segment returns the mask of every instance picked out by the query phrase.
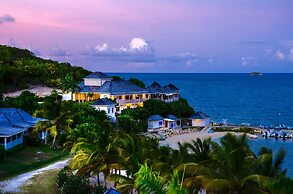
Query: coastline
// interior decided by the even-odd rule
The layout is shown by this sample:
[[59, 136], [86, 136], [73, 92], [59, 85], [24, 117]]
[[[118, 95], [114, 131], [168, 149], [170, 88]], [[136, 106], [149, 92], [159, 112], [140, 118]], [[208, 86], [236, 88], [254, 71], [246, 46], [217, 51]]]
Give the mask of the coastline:
[[210, 138], [213, 140], [220, 138], [224, 136], [228, 133], [230, 133], [236, 135], [240, 135], [244, 133], [228, 132], [217, 132], [209, 133], [205, 131], [202, 132], [200, 131], [196, 132], [192, 132], [183, 134], [176, 135], [166, 138], [163, 142], [168, 145], [172, 148], [178, 148], [178, 142], [182, 143], [187, 142], [192, 142], [192, 140], [196, 140], [198, 138], [202, 140], [209, 138]]

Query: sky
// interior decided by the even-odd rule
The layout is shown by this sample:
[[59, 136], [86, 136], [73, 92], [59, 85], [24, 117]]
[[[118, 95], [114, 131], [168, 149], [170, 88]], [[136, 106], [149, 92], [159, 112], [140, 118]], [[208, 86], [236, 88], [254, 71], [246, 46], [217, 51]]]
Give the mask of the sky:
[[151, 73], [155, 72], [210, 73], [250, 72], [255, 71], [278, 73], [293, 73], [293, 0], [287, 0], [151, 0], [41, 0], [0, 0], [0, 44], [29, 49], [37, 56], [62, 62], [69, 62], [73, 65], [84, 67], [92, 71], [115, 72], [144, 72]]

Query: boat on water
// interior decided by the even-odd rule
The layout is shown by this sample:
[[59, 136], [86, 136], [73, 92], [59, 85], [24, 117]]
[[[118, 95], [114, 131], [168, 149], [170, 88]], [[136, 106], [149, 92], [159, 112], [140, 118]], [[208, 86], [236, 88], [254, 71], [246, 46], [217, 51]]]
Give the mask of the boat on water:
[[264, 74], [260, 72], [251, 72], [250, 75], [253, 76], [262, 76]]

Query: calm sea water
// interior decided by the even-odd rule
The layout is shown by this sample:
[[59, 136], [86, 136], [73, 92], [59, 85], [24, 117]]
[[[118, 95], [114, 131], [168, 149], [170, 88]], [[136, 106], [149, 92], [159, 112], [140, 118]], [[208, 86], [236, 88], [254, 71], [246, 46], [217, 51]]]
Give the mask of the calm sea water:
[[[181, 96], [187, 99], [191, 106], [196, 110], [205, 112], [216, 122], [222, 122], [224, 118], [230, 123], [239, 124], [244, 123], [248, 123], [255, 126], [262, 125], [275, 125], [284, 124], [293, 127], [293, 74], [265, 74], [262, 76], [251, 76], [248, 74], [188, 74], [162, 74], [158, 73], [154, 74], [130, 73], [116, 73], [110, 75], [117, 75], [126, 78], [134, 77], [140, 79], [149, 85], [154, 81], [156, 81], [163, 85], [171, 82], [181, 89]], [[287, 151], [287, 155], [284, 167], [290, 168], [287, 174], [293, 177], [293, 140], [284, 141], [280, 140], [271, 140], [260, 139], [249, 142], [256, 153], [261, 146], [267, 146], [275, 151], [283, 146]]]

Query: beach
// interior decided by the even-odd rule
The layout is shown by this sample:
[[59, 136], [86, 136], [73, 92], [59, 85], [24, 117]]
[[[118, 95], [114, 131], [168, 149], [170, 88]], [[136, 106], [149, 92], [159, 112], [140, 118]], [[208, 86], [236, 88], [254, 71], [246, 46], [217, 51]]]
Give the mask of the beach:
[[187, 142], [192, 142], [192, 140], [196, 140], [198, 138], [202, 140], [209, 138], [213, 139], [217, 139], [222, 137], [228, 133], [236, 134], [240, 135], [242, 133], [228, 132], [217, 132], [209, 133], [206, 131], [200, 132], [202, 131], [197, 131], [199, 132], [193, 132], [182, 134], [176, 135], [166, 138], [166, 140], [164, 142], [172, 148], [177, 148], [178, 146], [178, 142], [182, 143]]

